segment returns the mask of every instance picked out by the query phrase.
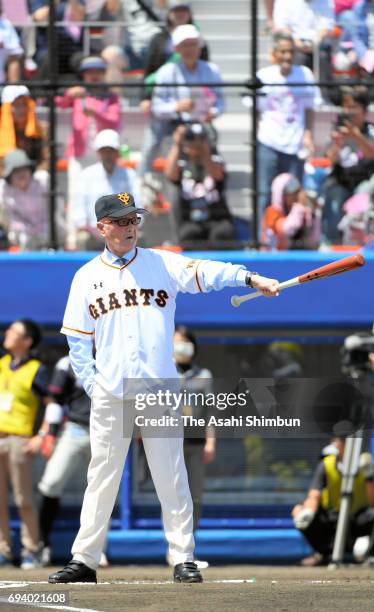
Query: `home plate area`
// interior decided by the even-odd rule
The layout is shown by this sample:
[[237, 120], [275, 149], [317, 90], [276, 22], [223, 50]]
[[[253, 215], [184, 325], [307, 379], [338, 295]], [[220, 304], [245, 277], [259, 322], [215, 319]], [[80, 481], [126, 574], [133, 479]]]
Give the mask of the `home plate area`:
[[[358, 612], [371, 612], [374, 598], [374, 568], [351, 566], [330, 571], [325, 568], [308, 568], [240, 565], [211, 567], [204, 571], [204, 584], [173, 584], [170, 568], [161, 566], [113, 566], [98, 572], [98, 585], [84, 584], [54, 585], [48, 583], [48, 574], [53, 572], [53, 568], [27, 572], [16, 569], [3, 569], [0, 576], [0, 610], [7, 612], [22, 612], [41, 609], [89, 612], [125, 612], [129, 610], [171, 612], [221, 612], [298, 610], [325, 612], [354, 610]], [[57, 597], [48, 597], [54, 595], [62, 595], [57, 602]]]

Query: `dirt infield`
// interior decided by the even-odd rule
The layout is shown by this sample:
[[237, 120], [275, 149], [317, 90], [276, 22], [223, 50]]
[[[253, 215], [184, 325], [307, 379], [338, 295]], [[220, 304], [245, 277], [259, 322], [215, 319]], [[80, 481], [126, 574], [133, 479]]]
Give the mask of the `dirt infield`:
[[2, 570], [0, 576], [0, 610], [15, 612], [42, 610], [40, 603], [32, 606], [28, 604], [16, 605], [8, 602], [8, 596], [18, 594], [66, 594], [68, 599], [62, 608], [57, 603], [49, 603], [46, 609], [99, 612], [123, 612], [135, 610], [139, 612], [235, 612], [239, 611], [262, 612], [281, 612], [285, 611], [306, 612], [334, 612], [338, 611], [371, 612], [374, 607], [374, 569], [359, 567], [346, 567], [331, 571], [324, 568], [307, 569], [292, 567], [216, 566], [203, 571], [205, 583], [193, 585], [173, 584], [170, 569], [162, 566], [114, 566], [98, 572], [98, 585], [49, 585], [46, 581], [51, 569], [34, 571]]

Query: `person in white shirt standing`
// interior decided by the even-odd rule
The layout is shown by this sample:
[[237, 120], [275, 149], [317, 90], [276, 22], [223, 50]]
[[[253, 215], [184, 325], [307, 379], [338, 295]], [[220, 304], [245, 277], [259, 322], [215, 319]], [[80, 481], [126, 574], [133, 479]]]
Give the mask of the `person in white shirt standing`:
[[67, 243], [69, 250], [75, 249], [80, 250], [102, 250], [102, 240], [96, 226], [96, 218], [93, 203], [100, 196], [109, 193], [129, 192], [133, 194], [137, 203], [138, 197], [136, 183], [136, 174], [134, 170], [122, 167], [118, 163], [120, 144], [120, 136], [115, 130], [105, 129], [98, 133], [94, 142], [94, 147], [97, 152], [100, 161], [85, 168], [82, 172], [76, 194], [68, 213], [68, 225], [69, 229]]
[[[98, 231], [107, 244], [104, 251], [77, 271], [72, 283], [61, 332], [68, 338], [71, 366], [91, 399], [90, 432], [92, 457], [87, 476], [88, 485], [85, 493], [81, 516], [81, 527], [72, 548], [73, 558], [66, 567], [50, 576], [49, 583], [96, 582], [96, 571], [105, 542], [108, 524], [113, 509], [135, 424], [139, 425], [150, 470], [161, 505], [165, 535], [169, 546], [168, 553], [174, 566], [174, 581], [179, 582], [202, 582], [202, 577], [194, 561], [193, 508], [183, 456], [183, 426], [162, 431], [155, 426], [152, 431], [137, 422], [137, 391], [159, 389], [165, 380], [180, 384], [173, 356], [174, 317], [178, 292], [198, 293], [238, 286], [252, 286], [269, 297], [279, 294], [278, 280], [263, 277], [240, 266], [222, 262], [194, 260], [168, 251], [137, 248], [139, 213], [145, 211], [136, 207], [133, 196], [126, 192], [100, 197], [95, 204]], [[148, 405], [144, 417], [155, 413], [159, 416], [176, 413], [160, 400], [152, 411]], [[93, 342], [97, 351], [93, 358]]]
[[270, 190], [273, 179], [279, 174], [286, 172], [294, 175], [302, 182], [304, 167], [305, 155], [313, 152], [310, 111], [322, 102], [319, 89], [316, 85], [312, 72], [307, 67], [294, 65], [293, 60], [295, 47], [293, 39], [290, 35], [279, 32], [274, 37], [273, 52], [275, 63], [258, 71], [257, 76], [263, 85], [259, 90], [258, 101], [258, 109], [261, 114], [258, 131], [258, 196], [257, 200], [258, 214], [258, 220], [263, 217], [265, 207], [270, 203]]

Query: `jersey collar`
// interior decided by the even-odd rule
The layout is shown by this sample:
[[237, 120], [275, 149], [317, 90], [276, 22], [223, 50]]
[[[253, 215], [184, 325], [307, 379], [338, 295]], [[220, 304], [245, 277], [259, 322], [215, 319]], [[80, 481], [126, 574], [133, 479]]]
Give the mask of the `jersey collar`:
[[106, 246], [103, 252], [100, 257], [101, 261], [105, 264], [109, 266], [120, 270], [127, 266], [136, 258], [137, 254], [137, 248], [135, 247], [129, 252], [124, 255], [127, 261], [125, 265], [123, 266], [118, 265], [118, 263], [114, 263], [118, 259], [118, 255], [116, 255], [110, 251]]

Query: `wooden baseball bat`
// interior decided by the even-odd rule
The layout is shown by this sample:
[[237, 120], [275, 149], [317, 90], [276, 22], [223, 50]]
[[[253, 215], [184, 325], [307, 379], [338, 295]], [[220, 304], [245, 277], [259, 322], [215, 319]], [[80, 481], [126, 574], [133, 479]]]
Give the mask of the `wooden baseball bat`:
[[[362, 254], [356, 254], [330, 263], [310, 271], [306, 273], [283, 282], [279, 284], [279, 289], [282, 290], [304, 283], [311, 281], [325, 278], [353, 270], [364, 265], [365, 260]], [[231, 301], [232, 306], [236, 307], [240, 306], [243, 302], [262, 296], [261, 291], [256, 291], [240, 296], [236, 295], [232, 296]]]

